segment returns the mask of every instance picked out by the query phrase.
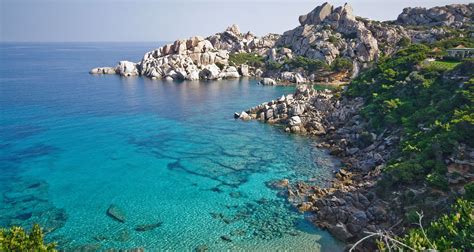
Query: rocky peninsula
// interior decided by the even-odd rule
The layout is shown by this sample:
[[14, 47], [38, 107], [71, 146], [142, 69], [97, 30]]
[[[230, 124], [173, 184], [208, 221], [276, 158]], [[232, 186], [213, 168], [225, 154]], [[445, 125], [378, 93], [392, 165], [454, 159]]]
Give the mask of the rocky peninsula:
[[[139, 75], [154, 79], [179, 80], [211, 80], [246, 77], [260, 78], [263, 85], [293, 84], [326, 82], [348, 83], [382, 59], [393, 57], [404, 57], [397, 54], [411, 43], [431, 43], [466, 35], [472, 40], [472, 24], [474, 12], [474, 4], [458, 5], [430, 8], [405, 8], [396, 21], [380, 22], [355, 16], [350, 5], [335, 7], [327, 2], [299, 18], [299, 26], [280, 35], [272, 33], [259, 38], [250, 32], [242, 33], [237, 25], [233, 25], [223, 32], [205, 38], [197, 36], [175, 42], [146, 53], [140, 63], [122, 61], [115, 67], [104, 67], [92, 69], [91, 74], [117, 74], [126, 77]], [[382, 130], [373, 130], [370, 115], [362, 114], [369, 99], [362, 97], [354, 97], [341, 90], [316, 90], [310, 85], [298, 85], [295, 93], [280, 97], [235, 114], [235, 118], [245, 120], [256, 120], [281, 126], [286, 132], [318, 136], [320, 148], [325, 148], [343, 161], [343, 167], [337, 171], [331, 187], [322, 188], [299, 181], [276, 181], [272, 185], [301, 211], [311, 213], [307, 219], [325, 229], [342, 241], [352, 244], [372, 232], [386, 230], [395, 234], [404, 234], [412, 226], [405, 216], [414, 209], [422, 208], [433, 218], [439, 215], [454, 198], [465, 193], [463, 186], [474, 181], [474, 150], [467, 142], [458, 142], [456, 148], [436, 157], [446, 168], [448, 189], [444, 191], [433, 188], [424, 183], [399, 186], [388, 193], [380, 193], [378, 184], [382, 180], [389, 161], [403, 158], [400, 154], [400, 143], [406, 139], [404, 128], [400, 126], [387, 127]], [[439, 75], [444, 79], [456, 79], [455, 84], [463, 88], [465, 77], [462, 72], [445, 71]], [[396, 83], [412, 82], [422, 67], [418, 62], [412, 66], [410, 76]], [[364, 243], [365, 249], [374, 249], [374, 243]]]
[[[179, 80], [212, 80], [245, 77], [270, 78], [276, 81], [261, 82], [265, 84], [320, 82], [347, 82], [362, 69], [368, 67], [382, 55], [387, 56], [392, 54], [409, 41], [413, 41], [418, 43], [435, 41], [450, 35], [449, 27], [459, 27], [472, 16], [473, 5], [454, 5], [426, 10], [422, 8], [405, 9], [395, 22], [379, 22], [355, 16], [351, 7], [347, 4], [336, 8], [327, 2], [305, 15], [299, 17], [299, 26], [282, 34], [270, 34], [259, 37], [250, 32], [242, 33], [237, 25], [232, 25], [223, 32], [207, 37], [195, 36], [188, 39], [176, 41], [146, 53], [140, 62], [120, 61], [116, 67], [99, 67], [91, 70], [90, 74], [117, 74], [127, 77], [139, 75], [154, 79]], [[430, 29], [416, 29], [415, 25], [428, 25]], [[258, 60], [247, 60], [246, 57], [253, 57]], [[436, 26], [441, 23], [448, 26]], [[346, 64], [341, 67], [340, 61]]]

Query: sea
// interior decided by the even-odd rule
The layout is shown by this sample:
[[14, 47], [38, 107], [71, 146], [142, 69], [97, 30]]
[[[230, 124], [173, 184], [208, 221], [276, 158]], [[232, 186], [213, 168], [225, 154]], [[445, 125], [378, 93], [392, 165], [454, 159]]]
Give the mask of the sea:
[[316, 147], [317, 139], [285, 133], [283, 128], [254, 121], [240, 121], [233, 118], [234, 113], [293, 92], [295, 87], [263, 86], [253, 79], [209, 81], [169, 81], [135, 77], [124, 78], [114, 75], [90, 75], [88, 70], [100, 66], [115, 66], [119, 60], [140, 61], [145, 52], [155, 49], [164, 43], [0, 43], [0, 227], [21, 226], [28, 230], [35, 222], [44, 229], [46, 242], [57, 242], [57, 248], [67, 251], [95, 251], [142, 248], [149, 251], [341, 251], [344, 246], [323, 230], [316, 228], [307, 220], [311, 218], [299, 212], [286, 200], [283, 192], [269, 186], [272, 182], [287, 178], [290, 182], [305, 181], [318, 185], [327, 184], [340, 164], [324, 150]]

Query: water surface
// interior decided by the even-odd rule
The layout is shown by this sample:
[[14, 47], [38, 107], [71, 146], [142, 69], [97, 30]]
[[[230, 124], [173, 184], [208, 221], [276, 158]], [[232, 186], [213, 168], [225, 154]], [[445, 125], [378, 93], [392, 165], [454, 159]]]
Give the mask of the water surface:
[[[143, 78], [121, 78], [117, 76], [93, 76], [86, 73], [93, 67], [111, 65], [122, 59], [138, 61], [145, 52], [159, 45], [153, 44], [1, 44], [0, 75], [0, 226], [21, 225], [28, 228], [33, 223], [39, 223], [48, 231], [47, 240], [58, 242], [61, 249], [85, 248], [96, 249], [141, 247], [159, 250], [188, 251], [199, 247], [214, 250], [240, 249], [251, 250], [340, 250], [340, 245], [325, 232], [311, 226], [265, 183], [276, 179], [307, 180], [323, 183], [331, 176], [335, 163], [326, 153], [316, 147], [311, 139], [285, 134], [280, 128], [255, 122], [236, 121], [232, 117], [233, 113], [293, 91], [292, 87], [271, 87], [257, 85], [256, 81], [247, 79], [210, 82], [178, 82], [154, 81]], [[118, 222], [105, 214], [112, 203], [125, 214], [125, 223]], [[147, 231], [136, 230], [139, 225], [158, 225]]]

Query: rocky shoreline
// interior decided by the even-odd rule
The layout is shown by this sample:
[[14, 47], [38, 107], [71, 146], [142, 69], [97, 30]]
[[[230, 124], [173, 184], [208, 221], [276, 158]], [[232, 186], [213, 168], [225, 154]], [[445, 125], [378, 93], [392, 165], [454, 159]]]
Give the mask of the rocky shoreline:
[[[299, 85], [293, 95], [283, 96], [279, 99], [262, 104], [240, 113], [236, 113], [234, 117], [244, 120], [258, 119], [267, 123], [282, 125], [287, 132], [319, 136], [320, 141], [318, 147], [329, 149], [331, 154], [340, 158], [344, 165], [335, 175], [330, 187], [322, 188], [299, 181], [276, 183], [275, 187], [281, 190], [280, 194], [286, 196], [295, 207], [302, 212], [313, 212], [308, 219], [316, 225], [326, 229], [338, 239], [349, 243], [364, 236], [363, 231], [375, 231], [379, 229], [387, 229], [397, 221], [396, 216], [391, 216], [385, 211], [387, 203], [379, 199], [373, 190], [382, 165], [388, 160], [396, 145], [397, 140], [393, 133], [385, 132], [381, 135], [365, 132], [365, 123], [358, 114], [359, 110], [364, 102], [360, 99], [338, 99], [335, 91], [324, 90], [318, 91], [306, 85]], [[363, 141], [367, 146], [357, 145]]]
[[[443, 210], [452, 200], [450, 195], [421, 185], [401, 188], [388, 194], [381, 192], [376, 183], [383, 177], [382, 172], [387, 162], [396, 154], [400, 137], [400, 130], [386, 130], [379, 134], [367, 131], [368, 127], [367, 122], [358, 114], [364, 102], [361, 98], [340, 97], [339, 91], [317, 90], [307, 85], [299, 85], [294, 93], [234, 114], [235, 119], [248, 120], [259, 120], [263, 122], [282, 126], [286, 132], [318, 136], [318, 147], [325, 148], [342, 161], [342, 165], [328, 187], [324, 188], [306, 182], [282, 180], [270, 183], [272, 188], [278, 189], [280, 195], [287, 198], [290, 203], [301, 212], [305, 212], [308, 220], [319, 227], [328, 230], [334, 237], [348, 244], [348, 248], [354, 243], [367, 235], [365, 232], [387, 231], [396, 234], [403, 234], [412, 223], [406, 223], [406, 214], [411, 210], [415, 209], [436, 215], [434, 209]], [[366, 241], [359, 248], [372, 250], [376, 248], [373, 241]], [[450, 167], [457, 167], [455, 161]], [[411, 203], [406, 203], [409, 196]]]

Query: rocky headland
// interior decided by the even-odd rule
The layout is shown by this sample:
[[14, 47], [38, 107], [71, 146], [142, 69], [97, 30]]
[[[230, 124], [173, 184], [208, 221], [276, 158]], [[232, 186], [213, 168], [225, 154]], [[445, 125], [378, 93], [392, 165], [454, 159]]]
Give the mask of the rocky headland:
[[[116, 67], [99, 67], [91, 70], [90, 74], [118, 74], [125, 77], [136, 76], [143, 76], [154, 79], [179, 80], [212, 80], [243, 77], [268, 78], [274, 80], [261, 83], [270, 85], [315, 82], [345, 83], [358, 74], [361, 69], [368, 67], [381, 56], [391, 55], [408, 41], [427, 42], [454, 35], [450, 29], [463, 27], [466, 20], [472, 19], [473, 5], [453, 5], [429, 9], [417, 8], [406, 8], [396, 21], [388, 22], [374, 21], [355, 16], [351, 7], [347, 4], [336, 8], [327, 2], [305, 15], [299, 17], [299, 26], [282, 34], [270, 34], [259, 37], [250, 32], [242, 33], [237, 25], [232, 25], [223, 32], [207, 37], [196, 36], [168, 44], [146, 53], [140, 62], [120, 61]], [[446, 27], [439, 27], [438, 24], [446, 24]], [[420, 29], [422, 24], [425, 29]]]

